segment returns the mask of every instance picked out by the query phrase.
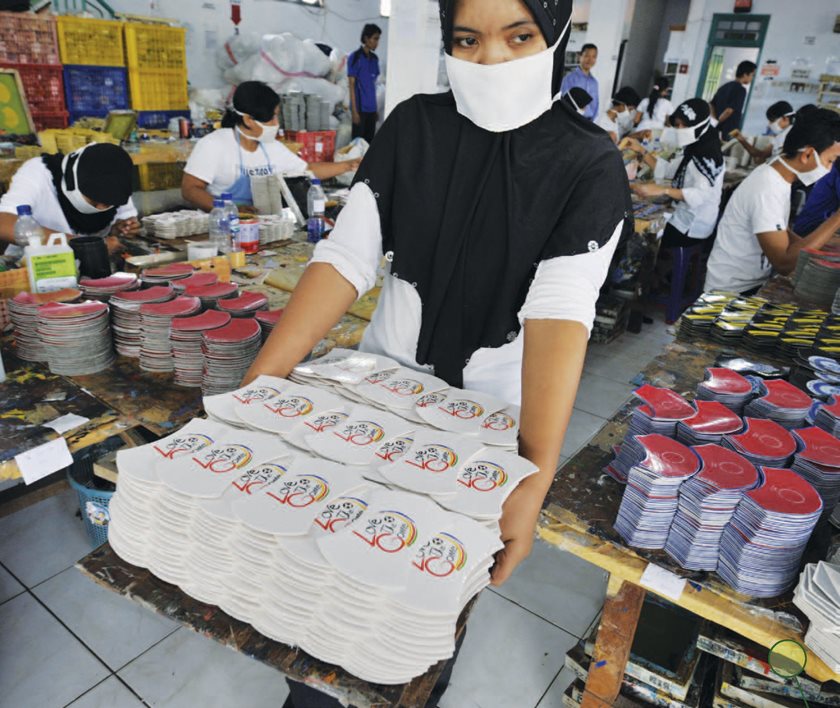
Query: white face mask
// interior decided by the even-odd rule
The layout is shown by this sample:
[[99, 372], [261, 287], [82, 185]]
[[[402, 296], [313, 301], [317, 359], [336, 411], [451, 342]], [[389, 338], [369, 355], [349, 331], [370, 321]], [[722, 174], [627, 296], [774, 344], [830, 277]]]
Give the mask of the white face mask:
[[[247, 138], [266, 144], [270, 144], [275, 141], [279, 131], [279, 125], [270, 125], [256, 120], [253, 116], [249, 116], [261, 129], [260, 135], [255, 137], [242, 133], [241, 129], [239, 132]], [[238, 111], [235, 107], [231, 109], [240, 116], [244, 116], [249, 115]]]
[[633, 124], [633, 117], [627, 108], [624, 112], [618, 113], [616, 118], [616, 122], [619, 128], [623, 131], [629, 130]]
[[696, 142], [705, 131], [705, 129], [698, 134], [696, 133], [697, 129], [709, 124], [709, 117], [697, 125], [685, 128], [674, 129], [677, 147], [686, 147]]
[[[79, 183], [78, 178], [78, 166], [81, 154], [85, 148], [83, 148], [65, 156], [62, 162], [62, 175], [61, 189], [64, 194], [73, 207], [82, 214], [92, 215], [111, 209], [111, 206], [100, 209], [88, 202], [78, 187]], [[75, 160], [72, 169], [73, 182], [75, 189], [69, 190], [65, 176], [70, 159], [75, 156]]]
[[[829, 173], [831, 169], [824, 165], [818, 152], [814, 151], [814, 156], [816, 160], [816, 165], [813, 169], [805, 171], [799, 171], [795, 169], [787, 163], [787, 167], [797, 174], [800, 182], [806, 187], [818, 181]], [[798, 151], [803, 153], [806, 148], [804, 148]]]
[[515, 129], [531, 122], [550, 109], [553, 102], [552, 93], [552, 84], [555, 50], [570, 26], [568, 22], [556, 44], [536, 54], [519, 59], [490, 65], [480, 64], [456, 58], [448, 54], [444, 55], [447, 72], [458, 112], [479, 127], [492, 132], [503, 132]]
[[774, 135], [779, 135], [783, 130], [780, 124], [781, 118], [774, 121], [769, 124], [769, 128], [770, 132]]
[[660, 144], [663, 146], [674, 147], [678, 147], [677, 130], [671, 127], [664, 127], [660, 136]]

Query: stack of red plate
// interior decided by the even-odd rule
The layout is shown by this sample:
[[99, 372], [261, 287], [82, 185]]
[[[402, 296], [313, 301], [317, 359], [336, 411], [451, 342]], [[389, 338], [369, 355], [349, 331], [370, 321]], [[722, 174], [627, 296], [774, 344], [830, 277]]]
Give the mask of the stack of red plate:
[[230, 323], [220, 328], [208, 331], [203, 334], [204, 371], [202, 381], [202, 391], [205, 396], [225, 393], [239, 387], [244, 376], [261, 348], [261, 328], [253, 318], [232, 319]]
[[218, 300], [234, 297], [238, 294], [238, 285], [234, 283], [214, 283], [216, 284], [201, 286], [192, 286], [185, 289], [184, 295], [199, 297], [202, 303], [203, 309], [216, 309], [216, 304]]
[[107, 277], [96, 279], [86, 278], [82, 278], [79, 282], [80, 287], [86, 298], [99, 300], [103, 302], [108, 302], [115, 293], [137, 289], [140, 283], [136, 275], [127, 273], [119, 272]]
[[165, 284], [170, 284], [174, 281], [185, 279], [193, 274], [196, 271], [192, 265], [185, 263], [175, 263], [144, 270], [141, 274], [141, 278], [142, 282], [150, 285]]
[[262, 329], [262, 339], [264, 343], [270, 335], [285, 310], [282, 308], [272, 310], [266, 310], [255, 312], [255, 318], [259, 323]]
[[72, 304], [50, 303], [38, 308], [38, 335], [46, 352], [48, 364], [52, 373], [71, 376], [93, 374], [108, 368], [113, 362], [114, 358], [109, 321], [109, 309], [107, 304], [94, 301]]
[[204, 361], [202, 350], [203, 334], [208, 331], [220, 328], [228, 324], [231, 319], [231, 315], [215, 310], [208, 310], [200, 314], [187, 317], [177, 317], [172, 320], [170, 337], [172, 348], [176, 384], [187, 387], [201, 387]]
[[47, 357], [38, 334], [38, 308], [42, 305], [52, 302], [66, 303], [78, 300], [82, 294], [80, 290], [74, 289], [64, 289], [57, 291], [39, 294], [27, 293], [19, 293], [9, 301], [9, 311], [14, 330], [14, 335], [17, 349], [16, 353], [19, 358], [28, 361], [46, 361]]
[[140, 307], [145, 304], [166, 302], [173, 299], [175, 295], [173, 288], [168, 286], [156, 286], [143, 290], [123, 292], [113, 295], [110, 302], [112, 313], [112, 325], [117, 353], [131, 357], [139, 357], [142, 343]]
[[193, 315], [199, 312], [201, 307], [199, 299], [194, 297], [181, 296], [170, 301], [143, 305], [140, 309], [142, 342], [140, 353], [140, 368], [145, 371], [154, 372], [165, 372], [172, 371], [174, 367], [170, 337], [170, 327], [173, 318]]
[[218, 276], [212, 272], [197, 272], [185, 278], [171, 283], [177, 292], [182, 293], [189, 287], [201, 287], [215, 284], [218, 280]]
[[230, 313], [232, 317], [240, 318], [243, 317], [252, 317], [256, 312], [267, 308], [268, 300], [266, 296], [260, 293], [252, 292], [244, 292], [238, 296], [218, 301], [217, 308], [222, 311]]

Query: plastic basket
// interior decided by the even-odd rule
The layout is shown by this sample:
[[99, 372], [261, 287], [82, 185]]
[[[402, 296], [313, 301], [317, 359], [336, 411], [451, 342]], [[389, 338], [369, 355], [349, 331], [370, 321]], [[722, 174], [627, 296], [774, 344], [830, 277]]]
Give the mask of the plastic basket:
[[30, 13], [0, 12], [0, 62], [19, 64], [60, 64], [55, 22], [53, 16], [43, 16]]
[[125, 46], [128, 68], [133, 69], [164, 69], [186, 71], [185, 28], [137, 23], [125, 23]]
[[122, 22], [117, 21], [61, 15], [57, 17], [56, 24], [60, 57], [63, 64], [108, 66], [125, 66]]
[[52, 112], [33, 112], [31, 113], [36, 130], [39, 131], [50, 129], [63, 129], [68, 127], [69, 123], [69, 116], [66, 111]]
[[109, 504], [114, 492], [114, 485], [98, 479], [93, 475], [93, 462], [88, 459], [75, 462], [67, 471], [68, 483], [78, 496], [80, 511], [90, 540], [93, 546], [97, 547], [106, 542], [108, 535], [108, 525], [110, 521]]
[[134, 191], [153, 191], [180, 188], [183, 177], [186, 162], [151, 162], [135, 165], [135, 176]]
[[285, 135], [287, 139], [302, 145], [299, 156], [308, 163], [333, 161], [335, 149], [336, 131], [286, 131]]
[[122, 67], [64, 65], [63, 73], [66, 104], [72, 121], [84, 116], [97, 117], [105, 117], [110, 110], [129, 108], [127, 70]]
[[138, 111], [163, 111], [184, 110], [188, 109], [187, 74], [182, 70], [156, 69], [141, 70], [137, 69], [129, 69], [129, 78], [131, 101], [131, 107]]
[[26, 99], [33, 117], [35, 113], [56, 113], [66, 111], [65, 105], [62, 67], [53, 65], [23, 64], [0, 64], [0, 68], [15, 69], [19, 72]]
[[137, 115], [137, 124], [139, 128], [156, 129], [167, 129], [170, 119], [180, 117], [190, 117], [190, 112], [186, 109], [178, 110], [143, 111], [139, 111]]

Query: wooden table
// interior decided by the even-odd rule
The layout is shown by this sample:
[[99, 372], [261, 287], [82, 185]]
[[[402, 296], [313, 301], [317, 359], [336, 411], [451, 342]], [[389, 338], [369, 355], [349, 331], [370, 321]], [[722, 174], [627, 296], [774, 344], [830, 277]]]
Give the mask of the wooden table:
[[[601, 471], [614, 456], [613, 447], [624, 439], [631, 412], [637, 403], [630, 399], [603, 427], [588, 445], [567, 462], [557, 476], [549, 492], [538, 530], [541, 539], [604, 569], [610, 574], [607, 595], [592, 666], [604, 661], [602, 669], [590, 673], [584, 706], [609, 706], [616, 699], [646, 590], [638, 584], [648, 563], [654, 563], [689, 581], [676, 604], [700, 616], [723, 626], [768, 648], [781, 639], [794, 639], [804, 644], [803, 633], [796, 620], [807, 627], [807, 621], [791, 601], [791, 592], [773, 600], [754, 600], [736, 593], [713, 573], [684, 571], [663, 551], [648, 551], [628, 548], [613, 527], [624, 490], [623, 486]], [[673, 342], [642, 371], [646, 380], [655, 385], [667, 387], [692, 399], [697, 383], [702, 382], [704, 371], [720, 353], [720, 346]], [[809, 650], [806, 672], [817, 681], [840, 680], [820, 659]], [[806, 559], [815, 561], [822, 557], [816, 533], [806, 553]]]

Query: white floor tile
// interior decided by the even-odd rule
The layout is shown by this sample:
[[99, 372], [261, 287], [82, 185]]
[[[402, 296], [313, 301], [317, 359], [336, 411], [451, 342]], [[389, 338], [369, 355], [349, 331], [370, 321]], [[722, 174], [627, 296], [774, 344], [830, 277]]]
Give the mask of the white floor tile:
[[629, 384], [647, 365], [649, 358], [635, 356], [630, 359], [615, 352], [599, 352], [592, 352], [586, 359], [584, 370], [585, 374], [594, 374], [624, 384]]
[[97, 585], [75, 568], [69, 568], [31, 590], [42, 602], [113, 670], [117, 670], [178, 628], [178, 624], [159, 615], [130, 600]]
[[557, 549], [542, 541], [536, 541], [531, 554], [516, 570], [508, 582], [492, 590], [578, 637], [582, 637], [603, 605], [606, 589], [606, 574], [602, 569], [571, 554]]
[[608, 419], [627, 399], [633, 391], [633, 387], [628, 384], [623, 384], [601, 376], [585, 372], [581, 378], [574, 408]]
[[456, 662], [449, 688], [439, 703], [440, 708], [528, 708], [535, 706], [563, 664], [565, 654], [576, 642], [576, 638], [492, 592], [483, 592], [468, 623], [467, 635], [461, 652]]
[[0, 704], [17, 708], [41, 708], [65, 705], [108, 676], [109, 670], [27, 592], [12, 599], [0, 606]]
[[545, 695], [539, 703], [537, 708], [564, 708], [563, 696], [567, 688], [575, 680], [575, 675], [569, 670], [564, 667], [554, 680]]
[[139, 708], [144, 704], [115, 676], [111, 676], [72, 703], [68, 708]]
[[606, 422], [604, 418], [596, 416], [586, 412], [575, 409], [566, 432], [563, 446], [561, 452], [562, 456], [571, 456], [580, 448], [590, 440], [595, 434]]
[[60, 494], [49, 498], [0, 519], [0, 555], [4, 565], [29, 588], [69, 567], [92, 550], [82, 521], [74, 515], [78, 510], [78, 497], [73, 491], [68, 490]]
[[198, 706], [229, 706], [239, 708], [279, 708], [287, 698], [288, 691], [284, 676], [276, 670], [186, 629], [180, 629], [118, 672], [119, 676], [151, 706], [164, 706], [168, 708], [194, 708]]
[[19, 594], [26, 589], [10, 574], [0, 565], [0, 603], [1, 603]]

